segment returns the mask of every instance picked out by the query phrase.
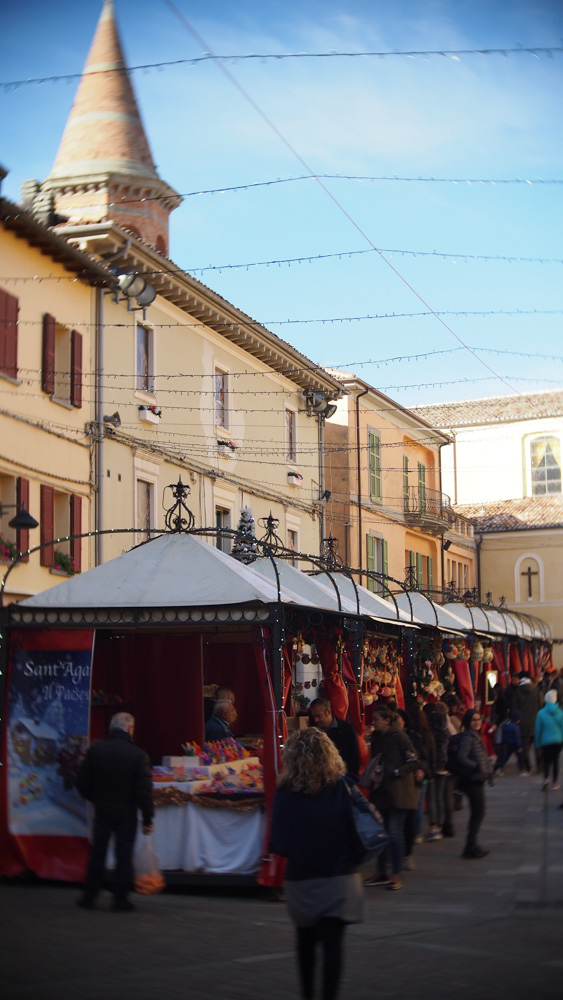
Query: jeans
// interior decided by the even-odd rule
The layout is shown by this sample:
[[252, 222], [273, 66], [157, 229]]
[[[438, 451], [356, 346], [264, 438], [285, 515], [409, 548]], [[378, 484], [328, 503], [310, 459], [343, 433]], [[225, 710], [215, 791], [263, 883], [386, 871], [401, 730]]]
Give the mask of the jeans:
[[465, 851], [469, 852], [473, 850], [478, 846], [477, 841], [477, 836], [483, 819], [485, 815], [485, 794], [484, 783], [461, 779], [459, 782], [459, 788], [468, 798], [470, 809], [470, 814], [467, 832], [467, 838], [465, 847]]
[[552, 770], [552, 781], [557, 783], [559, 768], [559, 757], [563, 744], [559, 743], [555, 744], [546, 744], [542, 746], [542, 759], [544, 778], [546, 781], [549, 777], [550, 768]]
[[390, 855], [393, 875], [400, 875], [402, 871], [404, 852], [404, 838], [405, 820], [408, 809], [392, 807], [381, 811], [387, 833], [389, 837], [389, 846], [378, 855], [378, 867], [380, 875], [385, 875], [389, 856]]
[[445, 804], [446, 774], [436, 774], [434, 778], [428, 783], [427, 790], [428, 816], [429, 823], [432, 828], [437, 827], [442, 828], [445, 818]]

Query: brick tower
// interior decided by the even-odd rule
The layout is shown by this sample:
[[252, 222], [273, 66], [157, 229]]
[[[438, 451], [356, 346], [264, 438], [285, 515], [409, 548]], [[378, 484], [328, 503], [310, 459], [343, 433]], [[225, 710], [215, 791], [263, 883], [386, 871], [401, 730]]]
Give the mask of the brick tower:
[[51, 204], [57, 216], [75, 224], [111, 221], [123, 226], [167, 255], [169, 242], [169, 215], [181, 202], [180, 196], [158, 177], [126, 66], [114, 16], [113, 0], [104, 0], [102, 12], [53, 168], [41, 186], [39, 200]]

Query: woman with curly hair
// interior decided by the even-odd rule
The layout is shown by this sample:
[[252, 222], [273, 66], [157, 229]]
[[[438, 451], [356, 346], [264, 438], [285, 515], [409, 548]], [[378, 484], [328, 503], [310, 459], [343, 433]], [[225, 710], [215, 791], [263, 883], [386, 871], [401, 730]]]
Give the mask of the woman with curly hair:
[[363, 921], [363, 889], [357, 867], [350, 793], [344, 778], [346, 766], [331, 740], [319, 729], [313, 727], [292, 734], [285, 745], [283, 753], [284, 770], [280, 776], [273, 806], [270, 850], [288, 859], [284, 881], [286, 903], [297, 933], [297, 954], [303, 1000], [313, 998], [316, 945], [321, 942], [323, 950], [323, 1000], [335, 1000], [341, 976], [343, 936], [346, 924]]

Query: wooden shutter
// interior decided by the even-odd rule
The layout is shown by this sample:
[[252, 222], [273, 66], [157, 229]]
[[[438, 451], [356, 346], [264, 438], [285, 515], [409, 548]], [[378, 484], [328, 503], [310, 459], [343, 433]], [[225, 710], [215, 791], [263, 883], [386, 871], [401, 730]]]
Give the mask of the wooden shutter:
[[[29, 502], [30, 484], [28, 479], [18, 477], [16, 481], [16, 494], [17, 512], [19, 513], [22, 503], [29, 512]], [[29, 547], [29, 529], [18, 529], [16, 542], [19, 552], [25, 552]], [[29, 555], [22, 555], [21, 562], [29, 562]]]
[[426, 468], [424, 464], [419, 462], [418, 465], [418, 488], [419, 510], [420, 514], [426, 512]]
[[[73, 494], [70, 498], [70, 536], [76, 535], [82, 533], [82, 497]], [[74, 564], [74, 569], [76, 573], [81, 572], [81, 562], [82, 538], [71, 539], [70, 546], [70, 554]]]
[[80, 408], [82, 405], [82, 357], [83, 347], [81, 334], [74, 330], [71, 333], [71, 396], [70, 401], [73, 407]]
[[[40, 490], [40, 537], [42, 546], [45, 543], [54, 541], [54, 488], [42, 484]], [[40, 552], [40, 562], [42, 566], [50, 567], [54, 565], [54, 545], [45, 545]]]
[[[374, 571], [376, 567], [375, 564], [375, 537], [369, 534], [366, 537], [366, 569], [369, 571]], [[367, 579], [366, 588], [375, 593], [375, 581], [373, 577], [368, 577]]]
[[433, 587], [433, 558], [429, 556], [427, 563], [427, 586], [430, 596], [432, 596], [430, 592], [432, 591]]
[[409, 508], [409, 467], [408, 456], [403, 455], [403, 488], [404, 506], [404, 510], [408, 512]]
[[44, 314], [43, 319], [42, 367], [42, 390], [51, 395], [55, 392], [55, 335], [56, 323], [54, 317], [48, 314]]
[[369, 484], [370, 498], [373, 500], [381, 500], [381, 473], [380, 450], [380, 438], [372, 432], [369, 432], [368, 438], [369, 446]]
[[423, 585], [423, 558], [421, 553], [416, 553], [416, 577], [417, 585], [418, 589], [422, 589]]
[[13, 378], [17, 378], [17, 354], [18, 332], [18, 314], [19, 304], [18, 299], [0, 288], [0, 371]]
[[[382, 564], [381, 568], [382, 572], [385, 576], [388, 575], [388, 544], [386, 540], [382, 538], [381, 542]], [[382, 588], [383, 597], [387, 597], [388, 593], [387, 585], [383, 581]]]

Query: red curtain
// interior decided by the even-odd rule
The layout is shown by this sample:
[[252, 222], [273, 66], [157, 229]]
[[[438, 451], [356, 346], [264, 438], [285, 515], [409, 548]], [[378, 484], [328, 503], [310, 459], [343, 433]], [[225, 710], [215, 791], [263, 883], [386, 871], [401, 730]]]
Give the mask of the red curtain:
[[286, 860], [275, 854], [270, 854], [268, 849], [271, 825], [272, 804], [277, 782], [277, 777], [281, 768], [281, 745], [287, 738], [288, 733], [284, 713], [277, 710], [274, 693], [273, 671], [277, 668], [269, 662], [265, 644], [261, 646], [254, 645], [255, 661], [259, 679], [259, 688], [262, 693], [264, 717], [264, 739], [263, 772], [265, 798], [268, 818], [264, 855], [257, 880], [259, 884], [279, 887], [282, 883]]
[[515, 644], [511, 644], [510, 647], [509, 661], [510, 665], [510, 671], [511, 675], [515, 673], [520, 673], [523, 669], [520, 658], [518, 648]]
[[452, 666], [455, 674], [461, 702], [466, 709], [474, 707], [474, 698], [469, 661], [459, 660], [452, 661]]

